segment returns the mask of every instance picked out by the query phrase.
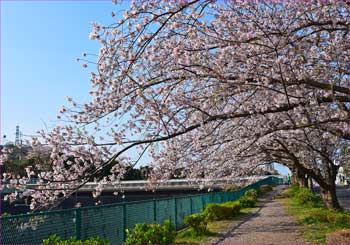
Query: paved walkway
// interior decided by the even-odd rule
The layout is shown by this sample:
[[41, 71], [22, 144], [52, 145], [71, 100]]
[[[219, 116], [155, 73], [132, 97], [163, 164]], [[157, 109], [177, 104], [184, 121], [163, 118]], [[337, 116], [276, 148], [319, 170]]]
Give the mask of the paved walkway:
[[232, 228], [217, 244], [305, 244], [301, 233], [298, 229], [295, 219], [286, 213], [281, 203], [278, 199], [273, 198], [284, 189], [282, 186], [277, 186], [275, 190], [267, 195], [264, 199], [259, 199], [261, 206], [258, 211], [248, 216], [243, 220]]

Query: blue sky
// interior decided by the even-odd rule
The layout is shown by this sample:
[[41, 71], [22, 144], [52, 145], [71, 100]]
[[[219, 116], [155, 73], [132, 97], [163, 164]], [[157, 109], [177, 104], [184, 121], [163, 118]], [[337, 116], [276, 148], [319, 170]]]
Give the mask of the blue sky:
[[[79, 102], [89, 101], [88, 92], [90, 88], [89, 74], [94, 68], [82, 69], [82, 63], [77, 63], [76, 58], [81, 57], [82, 53], [90, 53], [97, 54], [100, 46], [98, 42], [88, 39], [92, 22], [99, 22], [107, 25], [117, 21], [110, 16], [112, 11], [117, 12], [128, 7], [130, 2], [126, 1], [121, 5], [114, 6], [111, 0], [105, 1], [0, 1], [1, 7], [1, 113], [1, 136], [6, 135], [8, 140], [14, 141], [16, 124], [24, 135], [32, 135], [38, 130], [46, 127], [51, 128], [56, 122], [56, 116], [60, 107], [66, 103], [66, 97], [70, 96]], [[281, 172], [286, 173], [287, 169], [277, 167]]]
[[45, 124], [50, 128], [55, 122], [57, 113], [60, 107], [66, 103], [66, 97], [71, 96], [79, 102], [87, 101], [90, 85], [89, 74], [93, 67], [82, 69], [82, 63], [75, 60], [85, 52], [97, 54], [100, 46], [98, 42], [88, 39], [92, 22], [99, 22], [105, 24], [111, 24], [116, 20], [110, 16], [112, 11], [119, 11], [127, 6], [129, 2], [116, 6], [109, 0], [106, 1], [0, 1], [1, 7], [1, 135], [6, 134], [8, 140], [14, 140], [16, 125], [19, 125], [24, 135], [34, 134], [39, 129], [45, 128]]

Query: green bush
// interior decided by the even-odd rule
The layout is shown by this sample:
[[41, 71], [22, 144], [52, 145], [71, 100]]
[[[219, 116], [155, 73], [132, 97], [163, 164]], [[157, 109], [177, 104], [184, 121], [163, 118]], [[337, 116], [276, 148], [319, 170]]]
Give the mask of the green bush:
[[320, 205], [320, 198], [308, 188], [298, 188], [300, 189], [294, 192], [294, 196], [300, 205], [307, 205], [315, 207]]
[[249, 189], [251, 190], [247, 190], [244, 195], [245, 197], [249, 197], [254, 199], [257, 200], [258, 196], [258, 190], [256, 189]]
[[188, 226], [192, 228], [195, 234], [196, 235], [200, 235], [206, 233], [207, 229], [207, 221], [205, 215], [201, 214], [193, 214], [189, 216], [188, 216], [184, 219], [184, 223]]
[[152, 224], [136, 224], [135, 228], [131, 231], [128, 229], [126, 229], [127, 237], [125, 244], [170, 244], [174, 243], [176, 235], [176, 231], [174, 226], [170, 220], [166, 220], [163, 225], [157, 224], [156, 223]]
[[55, 234], [56, 235], [52, 235], [48, 238], [43, 240], [43, 244], [46, 245], [94, 245], [109, 244], [108, 240], [97, 237], [95, 238], [93, 237], [83, 241], [82, 240], [78, 240], [74, 237], [70, 237], [72, 238], [66, 240], [62, 240], [60, 237]]
[[45, 245], [52, 244], [61, 244], [58, 242], [62, 241], [60, 237], [59, 237], [55, 234], [50, 236], [49, 237], [49, 238], [43, 240], [43, 244]]
[[298, 204], [303, 205], [305, 205], [311, 207], [323, 207], [323, 204], [321, 199], [314, 193], [309, 189], [304, 187], [299, 187], [299, 185], [295, 184], [293, 186], [287, 190], [284, 194], [287, 197], [292, 198], [298, 202]]
[[239, 203], [240, 202], [242, 208], [249, 208], [256, 207], [257, 205], [257, 199], [256, 199], [252, 197], [246, 196], [244, 196], [239, 199]]
[[241, 207], [241, 205], [239, 201], [229, 201], [231, 202], [227, 202], [220, 204], [223, 206], [231, 208], [231, 217], [235, 217], [236, 216], [240, 213]]
[[241, 205], [242, 208], [249, 208], [256, 207], [257, 205], [258, 191], [255, 189], [251, 189], [247, 191], [246, 191], [243, 197], [240, 198], [239, 201]]
[[293, 185], [284, 191], [282, 193], [283, 197], [288, 198], [295, 198], [296, 194], [299, 192], [300, 188], [298, 184], [293, 184]]
[[206, 218], [206, 220], [210, 221], [217, 220], [222, 220], [226, 218], [229, 214], [231, 211], [232, 210], [228, 207], [223, 206], [219, 204], [213, 203], [209, 204], [208, 204], [203, 213]]
[[213, 203], [208, 205], [205, 209], [203, 213], [203, 214], [206, 218], [209, 221], [230, 219], [238, 215], [241, 208], [241, 207], [240, 203], [236, 201], [237, 202], [228, 202], [220, 204], [217, 204]]
[[296, 183], [292, 185], [289, 192], [290, 192], [290, 196], [293, 197], [300, 191], [300, 185], [297, 183]]

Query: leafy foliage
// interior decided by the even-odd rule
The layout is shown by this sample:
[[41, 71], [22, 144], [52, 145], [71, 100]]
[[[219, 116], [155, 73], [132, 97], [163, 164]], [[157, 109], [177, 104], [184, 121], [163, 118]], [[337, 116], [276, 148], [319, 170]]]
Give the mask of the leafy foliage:
[[199, 235], [204, 234], [207, 230], [207, 222], [206, 216], [200, 213], [198, 214], [193, 214], [189, 216], [188, 216], [184, 219], [184, 223], [191, 228], [192, 228], [195, 234], [195, 235]]
[[229, 219], [234, 217], [238, 215], [241, 208], [241, 204], [238, 202], [226, 202], [228, 203], [218, 204], [208, 204], [203, 213], [208, 221], [219, 220]]
[[249, 208], [256, 207], [257, 205], [258, 191], [256, 189], [253, 189], [246, 191], [243, 197], [240, 198], [239, 201], [242, 207], [245, 208]]
[[290, 197], [294, 198], [299, 204], [303, 205], [307, 205], [311, 207], [319, 207], [323, 206], [321, 199], [314, 193], [309, 189], [307, 188], [302, 188], [297, 185], [294, 185], [288, 190], [287, 195]]
[[310, 189], [306, 188], [300, 188], [300, 189], [296, 195], [296, 198], [299, 200], [300, 204], [308, 204], [312, 205], [316, 204], [319, 200], [319, 199]]
[[166, 220], [163, 225], [157, 224], [156, 223], [152, 224], [146, 224], [144, 223], [140, 224], [136, 224], [134, 229], [130, 231], [129, 229], [126, 230], [127, 234], [127, 238], [124, 244], [169, 244], [174, 243], [176, 235], [175, 227], [170, 220]]
[[244, 196], [249, 197], [250, 197], [257, 200], [258, 196], [258, 189], [249, 189], [251, 190], [247, 190], [244, 195]]
[[96, 245], [109, 244], [108, 240], [107, 239], [103, 239], [97, 236], [96, 238], [93, 237], [83, 241], [82, 240], [78, 240], [74, 237], [71, 237], [71, 238], [67, 240], [63, 240], [58, 236], [55, 234], [53, 235], [52, 235], [48, 238], [43, 240], [43, 244], [46, 245]]
[[245, 208], [249, 208], [256, 207], [257, 203], [257, 200], [252, 197], [244, 196], [239, 199], [239, 200], [241, 204], [242, 207]]

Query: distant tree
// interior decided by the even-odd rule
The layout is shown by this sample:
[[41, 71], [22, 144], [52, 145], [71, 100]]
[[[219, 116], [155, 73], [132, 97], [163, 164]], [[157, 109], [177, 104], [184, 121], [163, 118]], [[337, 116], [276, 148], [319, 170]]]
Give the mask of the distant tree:
[[3, 146], [2, 153], [6, 155], [6, 159], [3, 162], [5, 172], [16, 176], [19, 175], [27, 175], [27, 172], [26, 168], [32, 168], [38, 170], [49, 170], [51, 149], [48, 147], [40, 145], [33, 146], [25, 144], [19, 146], [12, 143], [9, 143]]
[[143, 180], [144, 180], [148, 179], [151, 173], [152, 169], [148, 166], [141, 166], [140, 169], [141, 175]]
[[126, 173], [124, 175], [124, 180], [140, 180], [142, 179], [142, 175], [140, 169], [134, 168], [131, 166], [130, 166], [126, 168]]

